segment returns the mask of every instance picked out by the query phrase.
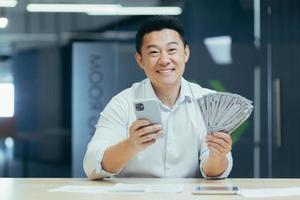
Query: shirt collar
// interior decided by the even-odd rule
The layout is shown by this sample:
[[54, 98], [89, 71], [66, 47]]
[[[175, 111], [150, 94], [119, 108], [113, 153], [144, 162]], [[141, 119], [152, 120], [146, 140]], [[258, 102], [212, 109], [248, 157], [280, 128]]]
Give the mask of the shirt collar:
[[187, 81], [183, 78], [181, 78], [181, 84], [180, 93], [178, 98], [178, 102], [180, 103], [186, 100], [191, 101], [192, 98], [193, 100], [193, 95], [192, 95], [190, 87], [188, 81]]
[[148, 98], [151, 99], [149, 98], [154, 98], [158, 100], [158, 98], [155, 93], [151, 83], [149, 79], [150, 78], [148, 78], [144, 80], [145, 88], [144, 97], [148, 99]]

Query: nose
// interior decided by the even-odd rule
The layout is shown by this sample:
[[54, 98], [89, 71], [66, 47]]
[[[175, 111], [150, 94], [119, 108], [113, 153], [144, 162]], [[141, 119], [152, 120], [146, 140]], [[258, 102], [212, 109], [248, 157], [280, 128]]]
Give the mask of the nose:
[[160, 55], [159, 62], [159, 64], [163, 66], [167, 66], [170, 62], [170, 58], [168, 53], [164, 52], [163, 51]]

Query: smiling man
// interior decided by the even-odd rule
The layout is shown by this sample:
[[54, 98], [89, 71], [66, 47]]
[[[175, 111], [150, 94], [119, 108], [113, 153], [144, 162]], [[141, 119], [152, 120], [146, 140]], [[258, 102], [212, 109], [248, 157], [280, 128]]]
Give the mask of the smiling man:
[[[147, 79], [140, 82], [114, 96], [101, 114], [95, 133], [88, 146], [84, 161], [84, 169], [89, 179], [95, 179], [112, 176], [121, 177], [190, 177], [195, 178], [202, 177], [225, 178], [230, 174], [232, 166], [232, 158], [231, 153], [232, 141], [230, 135], [219, 132], [207, 135], [206, 130], [201, 113], [196, 100], [202, 96], [213, 91], [187, 81], [182, 77], [190, 54], [190, 50], [184, 37], [183, 27], [176, 18], [165, 16], [157, 16], [150, 19], [143, 24], [136, 35], [136, 50], [135, 59], [141, 69], [145, 72]], [[152, 124], [148, 121], [136, 119], [133, 105], [137, 99], [156, 99], [159, 103], [163, 124]], [[165, 137], [159, 137], [162, 133]]]

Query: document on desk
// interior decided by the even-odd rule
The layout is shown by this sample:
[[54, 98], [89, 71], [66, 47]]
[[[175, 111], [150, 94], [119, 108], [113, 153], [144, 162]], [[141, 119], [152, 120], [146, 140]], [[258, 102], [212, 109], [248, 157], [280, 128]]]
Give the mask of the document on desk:
[[241, 189], [241, 190], [240, 194], [245, 197], [252, 198], [262, 198], [275, 197], [294, 196], [300, 196], [300, 187], [289, 187], [287, 188], [273, 188], [255, 189]]
[[183, 191], [183, 184], [125, 184], [119, 183], [114, 186], [114, 192], [121, 192], [125, 191], [126, 192], [131, 191], [136, 192], [140, 192], [159, 193], [179, 193]]
[[63, 192], [80, 193], [106, 193], [110, 191], [111, 186], [91, 186], [73, 185], [66, 185], [58, 188], [50, 189], [49, 188], [48, 192]]
[[179, 193], [183, 191], [183, 184], [127, 184], [119, 183], [112, 186], [90, 186], [72, 185], [68, 185], [61, 187], [53, 189], [50, 189], [47, 191], [52, 192], [65, 192], [84, 193], [120, 193], [124, 192], [126, 193], [130, 192], [155, 193]]

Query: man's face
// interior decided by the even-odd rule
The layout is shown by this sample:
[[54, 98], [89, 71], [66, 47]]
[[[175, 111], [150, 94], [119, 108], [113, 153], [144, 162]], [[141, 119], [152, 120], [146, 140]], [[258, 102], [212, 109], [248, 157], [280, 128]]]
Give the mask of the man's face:
[[180, 81], [185, 69], [185, 64], [188, 60], [189, 56], [189, 46], [184, 47], [184, 45], [180, 37], [179, 33], [173, 30], [169, 29], [164, 29], [160, 31], [154, 31], [144, 35], [143, 42], [141, 49], [141, 54], [136, 53], [136, 60], [139, 65], [145, 72], [147, 76], [150, 80], [154, 87], [159, 88], [170, 86], [176, 86], [180, 84]]

